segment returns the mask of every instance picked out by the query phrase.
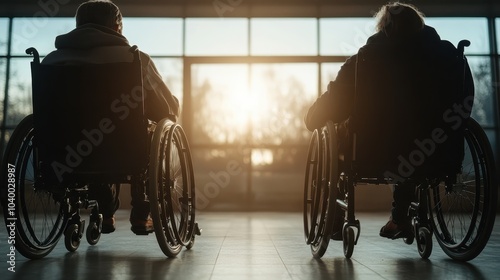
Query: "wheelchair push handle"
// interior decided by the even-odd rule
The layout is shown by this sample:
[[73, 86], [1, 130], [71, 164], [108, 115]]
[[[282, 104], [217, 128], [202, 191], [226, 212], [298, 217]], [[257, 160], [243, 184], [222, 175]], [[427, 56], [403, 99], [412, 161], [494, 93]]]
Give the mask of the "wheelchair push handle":
[[462, 53], [463, 55], [465, 47], [469, 47], [471, 43], [469, 40], [462, 40], [460, 41], [459, 42], [457, 48], [461, 55]]
[[39, 63], [40, 63], [39, 53], [38, 52], [34, 47], [29, 47], [31, 48], [26, 49], [26, 54], [31, 55], [33, 55], [34, 59], [34, 62]]

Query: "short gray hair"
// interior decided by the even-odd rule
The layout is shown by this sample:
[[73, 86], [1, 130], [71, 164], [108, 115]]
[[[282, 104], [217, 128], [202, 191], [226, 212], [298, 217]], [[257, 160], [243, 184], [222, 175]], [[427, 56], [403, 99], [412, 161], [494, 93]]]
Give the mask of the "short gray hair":
[[76, 12], [76, 26], [78, 27], [85, 24], [91, 23], [101, 25], [113, 29], [119, 27], [120, 32], [122, 28], [122, 15], [119, 9], [115, 4], [108, 0], [92, 0], [87, 2], [82, 3], [78, 8]]

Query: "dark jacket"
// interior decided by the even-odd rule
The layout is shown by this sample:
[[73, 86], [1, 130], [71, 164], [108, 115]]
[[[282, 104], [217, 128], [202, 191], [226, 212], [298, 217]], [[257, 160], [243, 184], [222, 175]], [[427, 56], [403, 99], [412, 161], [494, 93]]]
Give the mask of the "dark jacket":
[[[327, 91], [318, 98], [310, 108], [305, 117], [306, 128], [312, 131], [325, 125], [327, 121], [331, 120], [336, 123], [343, 121], [349, 118], [352, 108], [353, 100], [355, 93], [355, 73], [357, 54], [348, 58], [338, 73], [336, 80], [329, 83]], [[383, 32], [378, 32], [367, 39], [366, 47], [375, 44], [397, 44], [403, 46], [412, 46], [418, 43], [426, 43], [439, 42], [441, 39], [433, 27], [425, 26], [423, 30], [412, 37], [407, 38], [393, 39], [386, 36]]]
[[[124, 62], [132, 61], [134, 55], [129, 51], [130, 47], [128, 40], [125, 37], [111, 29], [95, 24], [86, 24], [77, 28], [66, 34], [61, 35], [56, 38], [55, 45], [57, 50], [50, 53], [45, 57], [42, 63], [47, 64], [77, 64], [94, 63], [99, 64], [103, 63]], [[170, 91], [164, 82], [155, 65], [147, 53], [140, 52], [140, 56], [142, 69], [144, 94], [145, 98], [145, 113], [147, 118], [157, 122], [164, 118], [169, 118], [175, 122], [179, 114], [179, 104], [178, 100]]]

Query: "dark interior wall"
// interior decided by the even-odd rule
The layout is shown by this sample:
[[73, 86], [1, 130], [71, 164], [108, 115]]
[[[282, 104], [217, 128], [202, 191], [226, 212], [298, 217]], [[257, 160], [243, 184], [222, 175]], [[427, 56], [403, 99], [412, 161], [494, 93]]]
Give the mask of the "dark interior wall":
[[[157, 16], [180, 17], [309, 17], [353, 17], [370, 15], [382, 5], [389, 1], [373, 0], [140, 0], [115, 0], [114, 2], [119, 6], [125, 16]], [[414, 1], [402, 1], [416, 5], [428, 16], [500, 16], [500, 1], [490, 0], [416, 0]], [[36, 16], [43, 16], [72, 17], [77, 7], [84, 0], [1, 0], [0, 5], [0, 16], [21, 16], [25, 17]]]

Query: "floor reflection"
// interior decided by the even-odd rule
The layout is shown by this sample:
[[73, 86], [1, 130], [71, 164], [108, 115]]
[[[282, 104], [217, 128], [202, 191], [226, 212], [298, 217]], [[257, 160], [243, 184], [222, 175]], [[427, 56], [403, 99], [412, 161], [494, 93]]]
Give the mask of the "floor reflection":
[[[16, 273], [2, 272], [1, 279], [174, 279], [226, 280], [243, 279], [435, 279], [496, 279], [500, 257], [500, 230], [497, 224], [485, 250], [475, 259], [466, 263], [455, 261], [447, 257], [435, 241], [433, 252], [428, 260], [422, 260], [417, 252], [415, 244], [409, 245], [400, 240], [388, 240], [378, 236], [379, 226], [385, 223], [387, 213], [379, 214], [362, 213], [357, 215], [362, 227], [361, 234], [351, 259], [346, 259], [343, 255], [343, 246], [341, 241], [331, 241], [327, 251], [321, 259], [313, 258], [309, 247], [304, 243], [301, 214], [296, 212], [282, 213], [258, 212], [204, 212], [197, 215], [198, 221], [204, 230], [192, 250], [183, 250], [176, 258], [170, 259], [163, 255], [153, 234], [146, 237], [135, 236], [130, 231], [128, 223], [128, 211], [120, 210], [117, 222], [117, 230], [114, 234], [104, 235], [96, 246], [90, 246], [83, 240], [78, 250], [72, 254], [65, 250], [63, 239], [48, 256], [39, 260], [27, 260], [20, 256], [16, 255]], [[6, 242], [0, 243], [0, 252], [9, 252]], [[3, 229], [0, 233], [0, 240], [6, 240], [6, 233]], [[2, 261], [2, 270], [7, 270], [6, 262]]]

